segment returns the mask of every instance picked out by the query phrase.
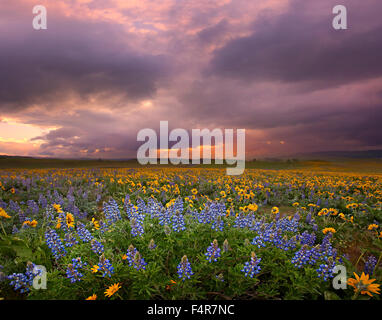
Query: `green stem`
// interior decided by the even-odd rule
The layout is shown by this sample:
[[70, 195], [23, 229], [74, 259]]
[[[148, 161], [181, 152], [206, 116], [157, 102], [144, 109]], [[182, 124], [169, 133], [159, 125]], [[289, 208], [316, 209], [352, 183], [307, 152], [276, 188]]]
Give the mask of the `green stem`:
[[374, 274], [377, 268], [378, 267], [382, 257], [382, 251], [377, 262], [373, 270], [373, 274]]
[[352, 300], [356, 300], [358, 298], [359, 294], [359, 290], [357, 290], [354, 295], [353, 294]]
[[341, 228], [347, 223], [345, 222], [341, 224], [337, 230], [337, 233], [340, 229], [341, 231]]
[[1, 221], [0, 220], [0, 224], [3, 232], [6, 237], [7, 235], [7, 234]]
[[367, 251], [364, 251], [359, 257], [355, 265], [355, 269], [356, 268], [360, 260], [365, 253]]

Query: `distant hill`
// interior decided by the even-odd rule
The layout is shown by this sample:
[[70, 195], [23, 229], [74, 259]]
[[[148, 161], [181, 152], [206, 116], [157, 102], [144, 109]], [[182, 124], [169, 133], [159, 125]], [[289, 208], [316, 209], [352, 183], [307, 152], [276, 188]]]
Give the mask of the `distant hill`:
[[[377, 163], [374, 165], [379, 165], [380, 160], [382, 160], [382, 150], [369, 150], [365, 151], [331, 151], [308, 153], [304, 153], [270, 158], [256, 159], [253, 160], [247, 159], [246, 164], [246, 168], [269, 169], [295, 169], [304, 167], [307, 162], [318, 160], [340, 163], [351, 162], [355, 160], [365, 161], [369, 160]], [[14, 156], [0, 155], [0, 169], [15, 168], [107, 168], [135, 168], [142, 167], [136, 159], [68, 159], [36, 157], [20, 156]], [[222, 165], [215, 164], [213, 160], [211, 164], [207, 165], [203, 164], [199, 165], [185, 165], [181, 164], [176, 167], [193, 167], [216, 168], [226, 167], [226, 164]], [[147, 165], [144, 167], [170, 166], [173, 164], [161, 165], [158, 160], [158, 165]]]
[[323, 160], [348, 159], [382, 159], [382, 150], [368, 150], [364, 151], [327, 151], [321, 152], [305, 153], [297, 154], [293, 157], [300, 159], [319, 159]]

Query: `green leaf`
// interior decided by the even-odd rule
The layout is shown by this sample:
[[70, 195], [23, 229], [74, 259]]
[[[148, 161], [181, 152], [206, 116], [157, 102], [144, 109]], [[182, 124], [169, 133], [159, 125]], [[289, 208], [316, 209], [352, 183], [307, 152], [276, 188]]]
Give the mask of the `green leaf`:
[[325, 291], [324, 294], [325, 301], [326, 300], [341, 300], [339, 296], [333, 292], [329, 291]]

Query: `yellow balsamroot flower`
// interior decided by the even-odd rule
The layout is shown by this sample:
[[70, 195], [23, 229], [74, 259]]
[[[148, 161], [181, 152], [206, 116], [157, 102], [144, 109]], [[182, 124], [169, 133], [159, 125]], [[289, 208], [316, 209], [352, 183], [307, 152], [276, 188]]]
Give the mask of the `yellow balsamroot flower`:
[[319, 216], [327, 215], [329, 212], [330, 211], [326, 208], [321, 209], [318, 213], [318, 217]]
[[8, 219], [12, 217], [10, 216], [9, 216], [3, 208], [0, 208], [0, 217], [6, 218]]
[[323, 234], [327, 234], [328, 232], [335, 233], [336, 233], [336, 230], [333, 228], [326, 228], [322, 230]]
[[118, 283], [111, 285], [104, 293], [106, 297], [110, 297], [116, 293], [121, 287], [119, 283]]
[[94, 220], [96, 219], [94, 218], [93, 217], [91, 221], [93, 225], [96, 230], [99, 230], [100, 226], [98, 221]]
[[172, 280], [170, 280], [170, 284], [167, 284], [165, 288], [167, 290], [171, 290], [172, 286], [176, 284], [176, 281]]
[[258, 205], [254, 203], [253, 204], [249, 204], [248, 207], [249, 210], [252, 211], [256, 212], [258, 209]]
[[277, 207], [273, 207], [271, 211], [273, 215], [274, 214], [278, 214], [279, 212], [279, 208]]
[[91, 269], [92, 273], [94, 273], [98, 272], [98, 271], [100, 267], [98, 265], [94, 265]]
[[345, 206], [347, 207], [345, 208], [350, 209], [356, 209], [359, 205], [356, 203], [352, 203]]
[[291, 205], [294, 207], [298, 207], [299, 206], [299, 202], [295, 202]]
[[23, 222], [23, 225], [27, 225], [34, 228], [35, 227], [37, 226], [38, 222], [36, 220], [32, 220], [32, 221], [27, 220]]
[[59, 217], [57, 220], [56, 229], [60, 229], [61, 227], [61, 220]]
[[68, 228], [74, 228], [74, 217], [71, 213], [67, 213], [66, 216], [66, 223]]
[[338, 214], [338, 210], [333, 208], [329, 208], [328, 212], [329, 212], [330, 215], [334, 215], [334, 216]]
[[97, 295], [95, 294], [92, 295], [85, 299], [88, 300], [96, 300], [97, 299]]
[[37, 226], [38, 222], [36, 220], [32, 220], [30, 223], [30, 226], [34, 228], [35, 227]]
[[376, 224], [371, 224], [368, 226], [368, 230], [374, 230], [378, 228], [379, 226]]
[[198, 192], [198, 190], [194, 188], [191, 190], [192, 194], [196, 195]]
[[373, 284], [373, 282], [377, 279], [369, 279], [369, 275], [365, 275], [364, 271], [360, 277], [355, 273], [354, 272], [355, 279], [353, 278], [348, 279], [348, 280], [347, 284], [353, 287], [354, 287], [354, 292], [364, 294], [366, 294], [372, 297], [372, 293], [379, 294], [380, 294], [379, 284]]
[[60, 204], [53, 204], [53, 206], [57, 213], [63, 213], [63, 211]]
[[15, 192], [15, 188], [11, 188], [10, 191], [13, 195]]

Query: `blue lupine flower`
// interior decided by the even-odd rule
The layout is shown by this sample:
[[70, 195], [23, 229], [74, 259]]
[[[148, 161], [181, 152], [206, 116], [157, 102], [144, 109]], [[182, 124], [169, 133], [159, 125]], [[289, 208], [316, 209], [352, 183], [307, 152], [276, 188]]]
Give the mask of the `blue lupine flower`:
[[215, 277], [216, 279], [222, 282], [224, 282], [224, 277], [222, 273], [221, 273], [217, 275], [215, 275]]
[[80, 238], [84, 243], [89, 242], [93, 239], [93, 237], [90, 232], [91, 231], [88, 231], [82, 223], [78, 222], [77, 225], [77, 233]]
[[134, 264], [133, 263], [134, 257], [137, 251], [137, 249], [132, 245], [131, 244], [128, 248], [127, 252], [125, 256], [125, 257], [128, 262], [128, 263], [130, 266]]
[[98, 263], [99, 271], [103, 272], [102, 276], [104, 277], [106, 276], [111, 277], [111, 276], [114, 272], [114, 268], [109, 260], [104, 257], [104, 254], [102, 254], [99, 259], [99, 265]]
[[183, 215], [181, 214], [179, 210], [176, 210], [175, 214], [172, 217], [172, 227], [175, 232], [177, 232], [182, 231], [186, 229]]
[[104, 202], [103, 206], [103, 210], [105, 215], [105, 217], [109, 225], [112, 224], [121, 219], [121, 215], [117, 202], [112, 198], [108, 201], [110, 202]]
[[91, 242], [91, 250], [98, 255], [102, 255], [100, 254], [104, 253], [104, 246], [98, 241], [94, 239], [92, 239]]
[[[12, 213], [16, 213], [19, 212], [20, 208], [19, 203], [18, 205], [17, 201], [10, 200], [9, 203], [8, 210], [12, 212]], [[22, 220], [21, 222], [23, 222]]]
[[81, 257], [77, 257], [77, 258], [72, 259], [72, 263], [68, 265], [66, 272], [67, 278], [71, 280], [69, 281], [72, 283], [79, 281], [80, 281], [83, 276], [83, 274], [79, 270], [88, 264], [86, 262], [82, 262]]
[[23, 210], [21, 209], [20, 208], [18, 212], [19, 220], [22, 224], [26, 219], [26, 216]]
[[206, 254], [205, 252], [206, 260], [210, 262], [215, 261], [215, 263], [220, 256], [221, 256], [220, 251], [221, 253], [221, 249], [218, 247], [218, 243], [216, 239], [215, 239], [207, 249], [207, 250]]
[[145, 213], [147, 210], [147, 208], [145, 202], [140, 198], [138, 198], [136, 204], [137, 202], [137, 208], [138, 215], [135, 217], [139, 220], [144, 221]]
[[147, 269], [145, 267], [147, 264], [142, 257], [138, 251], [135, 252], [137, 253], [135, 253], [132, 266], [137, 270], [143, 269], [143, 270]]
[[313, 231], [311, 234], [307, 231], [304, 231], [301, 235], [297, 236], [298, 241], [299, 240], [302, 245], [306, 244], [311, 246], [314, 245], [316, 237], [315, 233]]
[[17, 225], [13, 225], [12, 232], [12, 234], [15, 234], [19, 232], [19, 229], [15, 226]]
[[64, 238], [66, 248], [67, 247], [73, 247], [74, 245], [78, 244], [78, 241], [76, 237], [71, 233], [67, 233]]
[[318, 245], [309, 250], [309, 262], [307, 262], [311, 265], [313, 265], [322, 257], [322, 253], [320, 249], [320, 247], [322, 246]]
[[248, 276], [251, 278], [252, 278], [261, 271], [261, 267], [259, 265], [261, 258], [257, 258], [255, 253], [253, 251], [251, 254], [251, 260], [246, 262], [245, 261], [244, 268], [240, 271], [244, 272], [246, 277]]
[[56, 231], [51, 229], [48, 229], [45, 233], [45, 240], [47, 245], [51, 250], [55, 259], [58, 259], [66, 255], [66, 251], [64, 245], [62, 241], [59, 237]]
[[367, 276], [368, 273], [371, 277], [372, 275], [374, 270], [377, 263], [377, 260], [375, 256], [371, 255], [370, 255], [366, 261], [365, 264], [364, 268], [364, 272]]
[[228, 252], [229, 250], [229, 244], [227, 239], [225, 239], [223, 243], [223, 250], [224, 252]]
[[306, 217], [305, 222], [308, 224], [310, 224], [312, 220], [312, 216], [311, 212], [308, 212], [307, 216]]
[[154, 239], [151, 239], [149, 244], [148, 247], [148, 248], [152, 250], [156, 248], [157, 246], [154, 241]]
[[291, 261], [294, 266], [298, 268], [302, 268], [305, 265], [309, 263], [310, 259], [311, 252], [309, 249], [308, 245], [303, 245], [300, 250], [297, 251]]
[[[0, 208], [4, 209], [4, 211], [7, 207], [7, 203], [3, 200], [0, 198]], [[11, 199], [10, 201], [12, 201]]]
[[40, 274], [40, 270], [35, 269], [35, 264], [31, 263], [28, 263], [26, 268], [26, 272], [24, 273], [14, 273], [8, 276], [7, 275], [7, 279], [11, 280], [10, 285], [13, 286], [15, 291], [19, 290], [21, 294], [22, 293], [29, 292], [31, 287], [33, 283], [33, 279]]
[[288, 239], [287, 235], [283, 236], [282, 235], [281, 233], [278, 233], [274, 236], [273, 241], [274, 246], [285, 251], [287, 251], [290, 249], [294, 249], [296, 246], [296, 237], [292, 237], [291, 239]]
[[136, 270], [145, 269], [145, 267], [147, 264], [141, 256], [138, 250], [132, 245], [130, 245], [127, 251], [126, 256], [126, 260], [127, 260], [130, 267], [134, 267]]
[[131, 219], [131, 224], [130, 222], [131, 228], [131, 235], [134, 237], [138, 236], [142, 236], [144, 232], [143, 223], [134, 217], [134, 218]]
[[56, 224], [55, 217], [55, 211], [53, 207], [52, 206], [48, 206], [45, 208], [45, 212], [44, 214], [45, 218], [47, 221], [49, 226], [52, 226], [55, 222]]
[[13, 286], [15, 291], [19, 290], [22, 293], [27, 292], [30, 290], [30, 286], [33, 284], [29, 281], [31, 280], [24, 274], [22, 273], [13, 273], [7, 277], [10, 281], [11, 279], [10, 285]]
[[224, 221], [223, 221], [221, 216], [218, 216], [216, 220], [214, 220], [214, 221], [211, 228], [216, 231], [223, 231], [224, 227]]
[[170, 211], [165, 209], [166, 208], [163, 208], [159, 211], [158, 216], [159, 220], [159, 224], [163, 226], [164, 225], [170, 225], [171, 223], [171, 216]]
[[186, 255], [185, 254], [182, 258], [180, 263], [178, 264], [177, 269], [178, 277], [184, 281], [186, 280], [184, 279], [189, 279], [193, 273], [191, 268], [191, 264], [190, 264]]
[[46, 198], [41, 194], [39, 194], [39, 198], [38, 201], [39, 207], [40, 205], [42, 209], [45, 209], [46, 208], [48, 203]]
[[326, 263], [320, 264], [319, 268], [316, 270], [318, 274], [318, 277], [322, 278], [325, 281], [329, 280], [328, 279], [333, 277], [333, 270], [335, 266], [335, 264], [334, 262], [329, 260], [328, 263]]
[[37, 203], [33, 200], [28, 200], [27, 203], [28, 209], [28, 213], [34, 215], [38, 214], [39, 210], [39, 207]]

